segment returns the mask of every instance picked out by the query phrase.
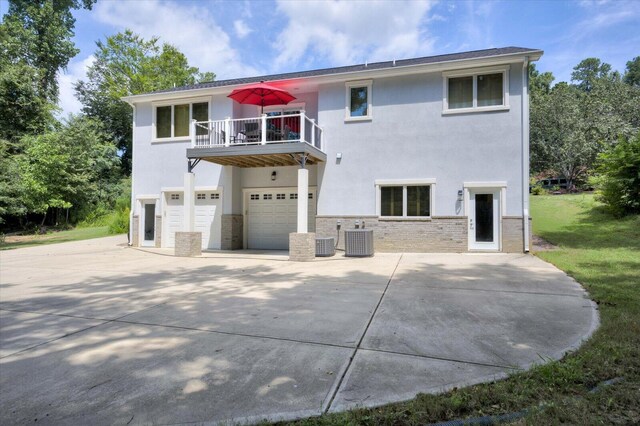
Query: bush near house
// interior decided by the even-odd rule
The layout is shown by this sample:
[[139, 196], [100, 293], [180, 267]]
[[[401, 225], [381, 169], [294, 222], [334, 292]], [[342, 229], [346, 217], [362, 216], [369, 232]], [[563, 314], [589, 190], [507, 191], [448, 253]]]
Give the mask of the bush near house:
[[598, 166], [597, 171], [600, 175], [593, 179], [593, 183], [598, 187], [598, 199], [603, 202], [614, 215], [619, 216], [640, 213], [640, 132], [632, 139], [621, 138], [618, 144], [598, 156]]

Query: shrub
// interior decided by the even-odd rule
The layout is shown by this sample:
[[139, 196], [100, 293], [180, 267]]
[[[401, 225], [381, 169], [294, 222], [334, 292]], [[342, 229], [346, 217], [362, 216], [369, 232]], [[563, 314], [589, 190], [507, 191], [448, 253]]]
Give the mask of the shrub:
[[130, 209], [131, 208], [127, 207], [123, 210], [117, 210], [113, 215], [109, 224], [109, 228], [108, 229], [110, 234], [120, 234], [129, 232], [129, 225]]
[[533, 185], [531, 192], [532, 195], [544, 195], [548, 194], [548, 191], [540, 185], [539, 184], [534, 186]]
[[606, 204], [607, 208], [615, 215], [620, 216], [629, 214], [640, 213], [640, 132], [631, 140], [621, 138], [616, 145], [598, 156], [598, 165], [597, 170], [600, 175], [591, 181], [598, 187], [598, 200]]

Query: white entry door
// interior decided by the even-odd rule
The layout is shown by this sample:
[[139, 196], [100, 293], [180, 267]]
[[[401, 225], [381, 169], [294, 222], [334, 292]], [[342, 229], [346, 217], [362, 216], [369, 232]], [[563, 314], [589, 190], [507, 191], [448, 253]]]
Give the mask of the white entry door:
[[[289, 233], [297, 232], [297, 207], [298, 195], [296, 187], [288, 189], [259, 189], [248, 191], [246, 195], [245, 206], [247, 230], [247, 249], [268, 249], [287, 250], [289, 246]], [[306, 194], [308, 201], [308, 224], [309, 232], [315, 232], [315, 222], [316, 210], [315, 189], [310, 189], [310, 193]]]
[[500, 189], [474, 189], [469, 191], [469, 249], [476, 250], [500, 250]]
[[171, 248], [175, 247], [175, 233], [183, 230], [184, 204], [183, 192], [173, 192], [171, 193], [165, 193], [165, 209], [163, 218], [165, 223], [164, 230], [162, 237], [162, 243], [163, 247]]

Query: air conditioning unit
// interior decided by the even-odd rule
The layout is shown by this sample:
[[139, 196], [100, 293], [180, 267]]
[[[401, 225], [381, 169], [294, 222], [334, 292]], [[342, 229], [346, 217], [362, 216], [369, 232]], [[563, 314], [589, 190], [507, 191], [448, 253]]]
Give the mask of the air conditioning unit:
[[360, 257], [373, 256], [374, 252], [373, 234], [373, 230], [365, 229], [356, 229], [352, 230], [344, 230], [345, 238], [345, 256], [352, 257]]
[[335, 247], [334, 238], [316, 238], [316, 257], [329, 257], [335, 255]]

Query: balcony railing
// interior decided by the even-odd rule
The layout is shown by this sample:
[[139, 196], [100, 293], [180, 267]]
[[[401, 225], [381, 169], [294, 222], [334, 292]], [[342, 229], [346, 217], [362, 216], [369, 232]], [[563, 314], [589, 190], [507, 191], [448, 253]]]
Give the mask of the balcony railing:
[[259, 117], [235, 119], [230, 119], [198, 122], [194, 120], [191, 124], [192, 148], [221, 148], [239, 145], [258, 145], [292, 143], [307, 143], [323, 151], [323, 129], [317, 125], [314, 120], [306, 116], [305, 111], [299, 113], [269, 116], [265, 114]]

